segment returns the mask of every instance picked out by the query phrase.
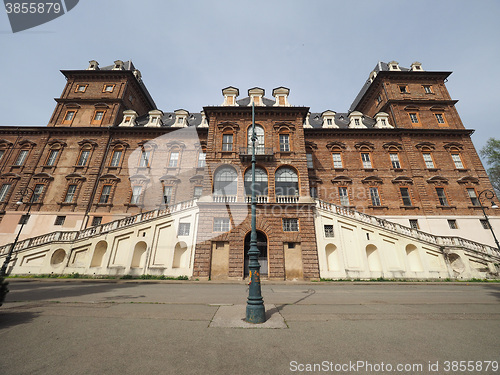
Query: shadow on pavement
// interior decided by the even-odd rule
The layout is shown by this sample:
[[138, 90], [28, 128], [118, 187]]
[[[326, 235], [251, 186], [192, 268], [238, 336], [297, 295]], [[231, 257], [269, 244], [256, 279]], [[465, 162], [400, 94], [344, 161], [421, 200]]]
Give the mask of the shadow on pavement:
[[0, 308], [0, 331], [7, 328], [21, 324], [30, 323], [41, 314], [37, 312], [25, 311], [18, 312], [20, 311], [9, 311], [8, 309], [4, 309]]

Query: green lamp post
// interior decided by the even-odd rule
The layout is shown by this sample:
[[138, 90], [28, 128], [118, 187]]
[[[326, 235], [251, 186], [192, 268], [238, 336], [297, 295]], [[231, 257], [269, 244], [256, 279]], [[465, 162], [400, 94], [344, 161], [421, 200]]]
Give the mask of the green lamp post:
[[256, 202], [255, 179], [256, 156], [255, 155], [255, 144], [257, 140], [255, 129], [255, 112], [254, 103], [252, 103], [252, 135], [251, 139], [252, 143], [252, 182], [251, 189], [252, 193], [251, 198], [251, 228], [250, 247], [248, 252], [249, 258], [249, 293], [247, 301], [246, 314], [246, 321], [255, 324], [266, 322], [264, 302], [261, 292], [260, 271], [260, 266], [258, 258], [260, 254], [257, 244], [256, 219]]

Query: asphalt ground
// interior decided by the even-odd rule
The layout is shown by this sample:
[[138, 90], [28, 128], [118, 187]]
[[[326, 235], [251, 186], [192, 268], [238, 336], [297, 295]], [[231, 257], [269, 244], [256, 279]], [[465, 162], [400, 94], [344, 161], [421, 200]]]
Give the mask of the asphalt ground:
[[346, 282], [312, 283], [263, 282], [262, 290], [270, 325], [250, 325], [244, 322], [247, 287], [244, 283], [184, 282], [145, 282], [106, 280], [54, 280], [10, 279], [10, 292], [0, 311], [0, 375], [33, 374], [236, 374], [500, 374], [500, 283], [354, 283]]

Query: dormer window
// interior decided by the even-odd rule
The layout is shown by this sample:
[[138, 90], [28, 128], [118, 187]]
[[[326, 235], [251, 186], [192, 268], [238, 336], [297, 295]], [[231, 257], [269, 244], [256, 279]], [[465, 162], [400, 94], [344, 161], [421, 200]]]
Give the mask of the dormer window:
[[252, 105], [252, 103], [257, 106], [263, 106], [263, 102], [262, 99], [266, 90], [259, 88], [255, 87], [257, 88], [249, 89], [248, 92], [250, 98], [250, 102], [249, 105]]
[[126, 110], [124, 111], [123, 112], [123, 117], [122, 122], [118, 125], [121, 126], [134, 126], [136, 117], [137, 117], [137, 113], [133, 110]]
[[323, 121], [323, 127], [332, 128], [338, 128], [338, 127], [335, 123], [335, 122], [334, 118], [336, 114], [335, 112], [331, 110], [328, 110], [322, 113]]
[[189, 112], [183, 109], [180, 109], [175, 111], [176, 120], [173, 126], [176, 127], [186, 127], [188, 123], [187, 119], [189, 115]]
[[123, 70], [123, 61], [119, 60], [116, 60], [114, 63], [113, 71], [114, 70]]
[[411, 71], [423, 71], [423, 70], [422, 66], [420, 62], [416, 62], [412, 63], [411, 67]]
[[222, 91], [224, 98], [223, 106], [237, 106], [236, 99], [239, 94], [239, 90], [237, 88], [233, 87], [229, 86], [231, 87], [224, 88]]
[[362, 121], [363, 117], [363, 115], [362, 113], [358, 111], [355, 111], [349, 114], [349, 116], [350, 124], [349, 122], [349, 127], [352, 128], [366, 128]]
[[98, 62], [94, 60], [90, 60], [92, 61], [89, 61], [89, 65], [87, 69], [88, 70], [99, 70]]
[[152, 110], [148, 112], [149, 116], [149, 120], [148, 123], [145, 124], [145, 127], [160, 127], [161, 125], [161, 117], [163, 114], [164, 113], [160, 110]]
[[389, 115], [386, 113], [384, 112], [380, 112], [375, 115], [376, 124], [375, 125], [376, 128], [390, 128], [392, 127], [389, 122]]
[[388, 63], [389, 70], [392, 71], [400, 71], [399, 63], [395, 61], [392, 61]]
[[289, 102], [288, 101], [289, 89], [285, 87], [278, 87], [280, 88], [275, 88], [272, 93], [276, 100], [274, 106], [290, 106]]

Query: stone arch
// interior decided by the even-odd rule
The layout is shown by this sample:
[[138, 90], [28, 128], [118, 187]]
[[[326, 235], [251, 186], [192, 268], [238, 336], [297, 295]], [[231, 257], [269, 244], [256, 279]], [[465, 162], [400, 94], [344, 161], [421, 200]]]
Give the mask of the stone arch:
[[64, 249], [60, 248], [59, 248], [52, 254], [50, 262], [51, 266], [57, 267], [57, 266], [61, 265], [66, 257], [66, 252]]
[[418, 248], [414, 245], [409, 243], [406, 247], [406, 253], [409, 266], [409, 270], [415, 272], [423, 272], [423, 266], [420, 258]]
[[92, 258], [91, 262], [90, 267], [101, 267], [104, 255], [106, 253], [108, 245], [106, 241], [102, 240], [96, 244]]
[[331, 244], [327, 244], [325, 247], [326, 258], [328, 271], [340, 271], [340, 265], [339, 261], [337, 248], [335, 245]]
[[132, 259], [131, 264], [131, 268], [140, 268], [144, 267], [146, 250], [147, 250], [147, 245], [144, 241], [140, 241], [135, 245]]
[[448, 254], [448, 260], [450, 264], [452, 269], [455, 273], [460, 274], [464, 272], [465, 270], [465, 265], [462, 259], [459, 255], [455, 253], [450, 253], [452, 254]]
[[368, 263], [368, 267], [370, 271], [378, 271], [378, 272], [382, 271], [382, 267], [380, 259], [378, 252], [378, 248], [374, 245], [371, 244], [366, 246], [366, 254]]
[[180, 241], [175, 245], [174, 250], [174, 256], [173, 261], [172, 268], [186, 268], [187, 266], [188, 251], [187, 250], [188, 248], [186, 243], [182, 241]]

